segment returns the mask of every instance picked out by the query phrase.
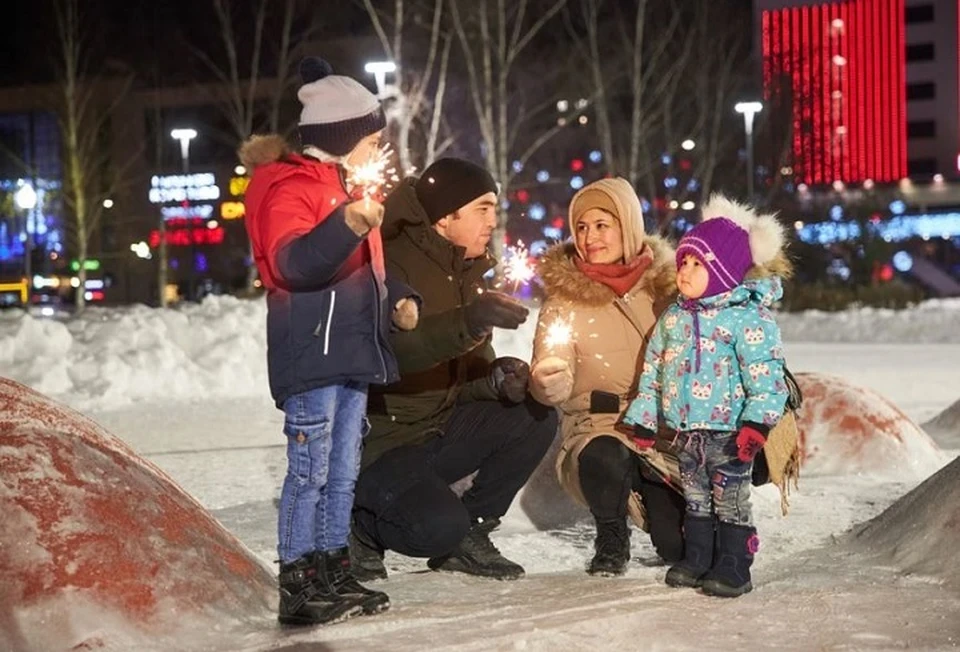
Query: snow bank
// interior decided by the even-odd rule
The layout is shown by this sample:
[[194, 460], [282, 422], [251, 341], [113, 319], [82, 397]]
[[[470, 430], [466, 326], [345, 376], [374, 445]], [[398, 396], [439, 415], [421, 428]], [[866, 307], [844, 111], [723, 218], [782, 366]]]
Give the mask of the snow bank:
[[850, 546], [870, 552], [902, 569], [908, 574], [918, 573], [935, 577], [956, 589], [960, 589], [960, 458], [957, 458], [895, 503], [877, 517], [855, 529], [848, 537]]
[[4, 516], [0, 536], [0, 649], [17, 651], [77, 649], [183, 649], [183, 636], [200, 646], [207, 635], [222, 643], [238, 624], [271, 622], [275, 589], [272, 573], [194, 499], [181, 490], [166, 474], [91, 421], [14, 382], [0, 379], [0, 513]]
[[960, 328], [956, 327], [960, 315], [960, 298], [928, 300], [908, 310], [899, 310], [868, 308], [853, 308], [837, 312], [808, 311], [797, 313], [779, 313], [777, 319], [785, 340], [797, 342], [902, 343], [960, 343]]
[[[0, 375], [11, 378], [84, 411], [109, 409], [140, 401], [261, 397], [267, 389], [265, 324], [267, 307], [263, 299], [245, 300], [224, 296], [206, 298], [202, 304], [188, 304], [169, 311], [138, 306], [118, 308], [91, 308], [82, 316], [61, 321], [30, 316], [18, 311], [0, 312]], [[864, 309], [833, 313], [812, 312], [778, 315], [787, 341], [854, 342], [960, 342], [960, 300], [932, 300], [906, 311]], [[519, 331], [496, 331], [495, 344], [499, 354], [529, 359], [537, 315], [536, 307]]]
[[264, 301], [245, 301], [230, 297], [210, 297], [200, 305], [190, 304], [172, 311], [137, 306], [121, 308], [92, 308], [78, 318], [56, 321], [18, 313], [0, 313], [0, 373], [82, 410], [116, 407], [138, 401], [168, 401], [182, 399], [241, 397], [262, 394], [267, 388], [266, 362], [265, 309]]
[[895, 482], [922, 481], [941, 468], [950, 459], [925, 432], [891, 402], [871, 389], [854, 384], [842, 378], [825, 374], [799, 373], [795, 375], [805, 398], [798, 421], [803, 454], [802, 475], [864, 474], [887, 476]]

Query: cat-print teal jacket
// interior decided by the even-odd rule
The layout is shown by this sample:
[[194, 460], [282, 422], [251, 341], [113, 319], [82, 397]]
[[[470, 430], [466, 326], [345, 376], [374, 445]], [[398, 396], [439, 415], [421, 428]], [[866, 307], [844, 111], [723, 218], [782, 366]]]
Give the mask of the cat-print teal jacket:
[[623, 419], [627, 423], [656, 431], [659, 422], [676, 431], [704, 430], [737, 431], [745, 421], [773, 428], [784, 412], [788, 391], [784, 378], [784, 358], [780, 333], [770, 308], [782, 295], [782, 285], [778, 276], [747, 281], [727, 292], [700, 300], [686, 300], [682, 297], [661, 315], [647, 349], [637, 395]]

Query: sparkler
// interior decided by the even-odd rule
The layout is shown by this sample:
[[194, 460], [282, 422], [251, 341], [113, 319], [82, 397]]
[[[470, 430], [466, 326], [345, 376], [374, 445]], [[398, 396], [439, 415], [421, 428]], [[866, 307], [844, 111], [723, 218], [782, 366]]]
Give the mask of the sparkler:
[[400, 180], [396, 167], [391, 165], [391, 157], [392, 153], [389, 144], [375, 150], [367, 161], [358, 165], [345, 165], [347, 176], [347, 184], [362, 197], [368, 206], [371, 199], [379, 201], [383, 194], [384, 190]]
[[510, 246], [506, 247], [507, 256], [504, 265], [504, 278], [508, 281], [513, 283], [513, 294], [517, 291], [520, 285], [528, 283], [535, 275], [535, 271], [533, 266], [530, 262], [529, 253], [522, 241], [518, 241], [517, 246]]
[[555, 319], [546, 326], [546, 333], [544, 339], [544, 344], [549, 348], [553, 348], [567, 345], [573, 340], [572, 319], [572, 315], [566, 318], [560, 317]]

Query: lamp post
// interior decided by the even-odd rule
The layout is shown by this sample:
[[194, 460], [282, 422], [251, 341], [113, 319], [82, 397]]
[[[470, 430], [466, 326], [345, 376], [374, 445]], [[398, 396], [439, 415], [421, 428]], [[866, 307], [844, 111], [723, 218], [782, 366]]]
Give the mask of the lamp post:
[[[190, 128], [176, 128], [171, 131], [171, 137], [179, 142], [181, 151], [182, 172], [185, 176], [189, 174], [189, 149], [191, 141], [198, 136], [197, 130]], [[167, 250], [165, 220], [161, 214], [161, 227], [160, 231], [161, 239], [161, 278], [162, 284], [160, 289], [161, 295], [161, 305], [165, 306], [166, 278], [168, 257]], [[194, 295], [196, 255], [196, 248], [194, 242], [191, 247], [191, 254], [193, 259], [189, 267], [189, 285], [187, 295], [188, 300], [192, 300]], [[188, 197], [184, 203], [185, 208], [189, 206]], [[189, 224], [189, 213], [187, 213], [187, 223]], [[194, 240], [191, 235], [191, 243]], [[189, 189], [185, 189], [186, 194]]]
[[13, 197], [17, 207], [25, 213], [25, 227], [26, 235], [24, 259], [24, 272], [26, 284], [25, 301], [25, 308], [29, 309], [31, 299], [33, 282], [32, 277], [32, 263], [33, 243], [32, 228], [33, 224], [32, 213], [37, 203], [37, 194], [32, 185], [23, 181]]
[[735, 111], [743, 115], [746, 138], [747, 166], [747, 186], [748, 200], [752, 201], [754, 197], [754, 176], [755, 178], [753, 147], [753, 126], [754, 116], [762, 110], [763, 106], [761, 102], [757, 101], [750, 101], [746, 102], [740, 102], [735, 105]]
[[397, 67], [395, 63], [391, 61], [372, 61], [366, 63], [364, 67], [365, 72], [374, 75], [377, 91], [378, 98], [382, 100], [388, 96], [388, 90], [392, 90], [392, 88], [388, 89], [386, 82], [386, 74], [396, 72]]

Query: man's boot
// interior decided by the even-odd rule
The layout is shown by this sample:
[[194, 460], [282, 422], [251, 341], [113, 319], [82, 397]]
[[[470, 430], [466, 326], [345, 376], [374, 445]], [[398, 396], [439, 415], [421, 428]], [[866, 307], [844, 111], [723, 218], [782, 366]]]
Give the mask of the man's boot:
[[704, 577], [712, 567], [714, 555], [715, 521], [712, 516], [695, 516], [687, 513], [684, 520], [684, 559], [669, 569], [665, 579], [666, 584], [673, 587], [700, 587]]
[[365, 535], [355, 521], [352, 524], [349, 540], [350, 559], [354, 577], [359, 581], [367, 582], [375, 580], [387, 579], [388, 575], [384, 563], [384, 551]]
[[318, 553], [311, 553], [289, 563], [281, 564], [279, 576], [279, 593], [280, 597], [278, 621], [282, 624], [293, 625], [310, 625], [335, 623], [362, 614], [361, 597], [352, 595], [341, 595], [334, 591], [323, 581], [317, 570]]
[[384, 592], [372, 590], [360, 584], [353, 573], [348, 547], [338, 549], [318, 554], [316, 558], [318, 573], [334, 592], [346, 598], [359, 599], [364, 614], [369, 615], [384, 611], [390, 607], [389, 597]]
[[720, 522], [718, 528], [717, 559], [713, 567], [703, 579], [703, 592], [708, 595], [720, 597], [737, 597], [752, 590], [750, 569], [755, 555], [759, 548], [759, 539], [754, 527], [730, 523]]
[[501, 523], [498, 518], [476, 520], [464, 538], [453, 552], [445, 556], [430, 558], [427, 567], [439, 571], [451, 571], [504, 580], [518, 579], [523, 576], [525, 571], [520, 565], [505, 558], [494, 545], [488, 535]]
[[596, 520], [595, 555], [591, 561], [587, 571], [589, 575], [612, 576], [623, 575], [626, 571], [630, 556], [630, 532], [625, 517], [608, 520]]

